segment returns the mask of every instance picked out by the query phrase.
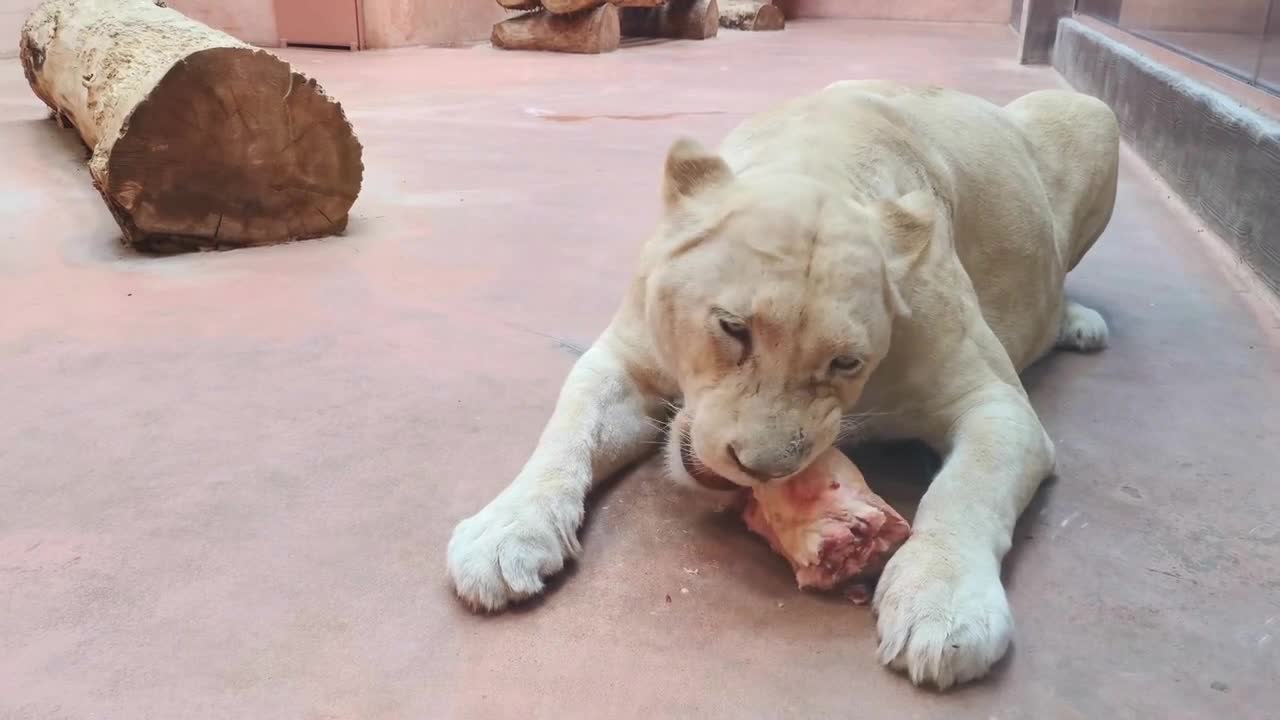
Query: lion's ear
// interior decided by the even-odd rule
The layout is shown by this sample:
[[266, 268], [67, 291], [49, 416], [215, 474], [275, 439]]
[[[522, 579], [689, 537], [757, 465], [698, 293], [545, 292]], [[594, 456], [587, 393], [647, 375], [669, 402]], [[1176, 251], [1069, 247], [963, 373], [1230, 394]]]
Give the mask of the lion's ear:
[[902, 287], [908, 275], [924, 255], [937, 230], [937, 202], [933, 195], [924, 191], [914, 191], [896, 199], [881, 202], [878, 209], [884, 227], [888, 305], [900, 316], [909, 316], [909, 309], [903, 297]]
[[913, 191], [894, 200], [883, 201], [880, 206], [881, 217], [889, 244], [888, 250], [891, 254], [913, 260], [923, 251], [933, 236], [937, 217], [937, 202], [931, 193], [924, 191]]
[[681, 138], [672, 145], [667, 154], [663, 186], [663, 195], [666, 204], [669, 208], [710, 188], [728, 183], [733, 177], [732, 171], [720, 156], [705, 149], [695, 141], [687, 138]]

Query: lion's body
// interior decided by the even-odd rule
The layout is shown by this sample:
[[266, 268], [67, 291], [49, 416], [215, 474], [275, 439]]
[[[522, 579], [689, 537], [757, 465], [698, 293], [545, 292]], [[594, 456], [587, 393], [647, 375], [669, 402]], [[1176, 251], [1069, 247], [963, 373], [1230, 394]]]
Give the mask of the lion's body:
[[[941, 89], [918, 91], [882, 81], [848, 81], [751, 118], [732, 132], [721, 145], [721, 154], [736, 173], [768, 167], [822, 178], [824, 183], [846, 188], [849, 196], [864, 202], [896, 197], [921, 188], [934, 191], [949, 207], [956, 255], [972, 284], [981, 312], [1020, 372], [1055, 343], [1062, 311], [1064, 278], [1093, 244], [1109, 220], [1115, 195], [1118, 133], [1111, 110], [1094, 98], [1066, 91], [1037, 91], [1002, 108], [974, 96]], [[926, 333], [936, 338], [952, 315], [943, 307], [963, 300], [967, 288], [940, 287], [941, 296], [908, 300], [914, 313], [939, 313], [938, 323], [927, 321]]]
[[923, 438], [947, 457], [919, 508], [913, 536], [890, 562], [875, 594], [882, 661], [941, 687], [980, 676], [1005, 652], [1013, 628], [998, 571], [1018, 515], [1054, 464], [1053, 449], [1026, 397], [1017, 374], [1054, 346], [1093, 351], [1106, 343], [1106, 325], [1096, 312], [1063, 298], [1064, 280], [1106, 227], [1115, 197], [1119, 139], [1114, 115], [1097, 100], [1061, 90], [1032, 93], [1002, 108], [978, 98], [944, 90], [915, 91], [881, 81], [839, 83], [750, 119], [730, 134], [716, 155], [687, 142], [676, 143], [667, 159], [664, 218], [646, 247], [637, 277], [611, 325], [571, 373], [535, 454], [513, 484], [479, 514], [460, 523], [449, 546], [449, 569], [461, 598], [489, 611], [542, 590], [542, 579], [575, 553], [585, 494], [594, 481], [644, 454], [654, 439], [652, 423], [672, 401], [683, 405], [666, 449], [671, 475], [688, 480], [685, 463], [695, 462], [727, 483], [746, 486], [792, 476], [835, 441], [842, 413], [864, 416], [869, 436]]

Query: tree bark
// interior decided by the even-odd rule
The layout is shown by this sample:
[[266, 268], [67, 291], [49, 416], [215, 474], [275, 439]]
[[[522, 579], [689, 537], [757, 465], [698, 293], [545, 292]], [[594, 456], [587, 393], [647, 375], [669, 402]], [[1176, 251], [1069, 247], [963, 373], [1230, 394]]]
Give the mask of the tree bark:
[[668, 0], [667, 4], [656, 7], [630, 7], [621, 9], [620, 18], [622, 35], [627, 36], [701, 40], [716, 36], [719, 26], [719, 14], [717, 0]]
[[557, 14], [567, 14], [588, 9], [605, 4], [606, 0], [541, 0], [542, 4], [549, 12]]
[[782, 10], [767, 0], [724, 0], [723, 6], [720, 8], [719, 25], [724, 28], [752, 31], [775, 31], [784, 29], [785, 20]]
[[620, 38], [618, 10], [611, 4], [604, 4], [592, 9], [562, 15], [543, 10], [530, 13], [503, 21], [494, 26], [490, 42], [496, 47], [514, 50], [537, 50], [593, 54], [608, 52], [618, 49]]
[[534, 3], [535, 7], [540, 5], [552, 13], [561, 14], [571, 13], [609, 3], [619, 7], [656, 7], [664, 4], [667, 0], [500, 0], [500, 2], [514, 2], [521, 1]]
[[362, 149], [339, 104], [282, 60], [148, 0], [45, 0], [29, 17], [20, 36], [20, 57], [29, 85], [60, 119], [69, 121], [92, 151], [89, 174], [123, 232], [125, 243], [143, 251], [167, 252], [263, 245], [328, 235], [343, 231], [362, 181]]

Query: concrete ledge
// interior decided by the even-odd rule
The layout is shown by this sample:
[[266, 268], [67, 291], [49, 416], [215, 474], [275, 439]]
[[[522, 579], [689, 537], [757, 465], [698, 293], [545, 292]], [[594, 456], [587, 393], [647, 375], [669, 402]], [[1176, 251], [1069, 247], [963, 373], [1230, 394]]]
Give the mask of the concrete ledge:
[[1197, 215], [1225, 240], [1274, 292], [1280, 294], [1280, 123], [1181, 73], [1076, 20], [1066, 18], [1059, 23], [1052, 64], [1073, 87], [1103, 99], [1117, 114], [1124, 137]]
[[1050, 62], [1058, 24], [1061, 19], [1072, 15], [1075, 0], [1019, 0], [1013, 4], [1017, 9], [1018, 25], [1014, 28], [1020, 35], [1019, 61], [1023, 64], [1046, 64]]
[[958, 22], [1009, 23], [1011, 7], [1010, 0], [915, 0], [911, 2], [896, 2], [892, 0], [774, 0], [782, 8], [787, 18], [842, 18]]

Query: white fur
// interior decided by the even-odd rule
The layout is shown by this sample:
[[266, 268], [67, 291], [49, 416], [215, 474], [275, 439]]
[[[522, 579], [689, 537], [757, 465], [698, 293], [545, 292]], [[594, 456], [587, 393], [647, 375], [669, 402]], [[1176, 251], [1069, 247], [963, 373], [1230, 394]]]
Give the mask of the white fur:
[[575, 557], [581, 550], [576, 534], [582, 519], [583, 507], [563, 495], [535, 496], [522, 484], [515, 486], [477, 514], [459, 523], [447, 547], [447, 568], [460, 597], [476, 610], [499, 611], [511, 603], [539, 593], [545, 588], [543, 578], [561, 571], [567, 559]]
[[1098, 312], [1073, 301], [1068, 301], [1065, 307], [1063, 320], [1057, 343], [1059, 348], [1084, 352], [1091, 352], [1103, 349], [1108, 345], [1109, 334], [1106, 322]]
[[[534, 594], [577, 553], [585, 497], [592, 484], [653, 450], [661, 419], [675, 399], [688, 411], [690, 445], [699, 463], [741, 485], [796, 471], [836, 440], [843, 412], [863, 416], [860, 436], [922, 439], [945, 457], [915, 516], [913, 535], [888, 564], [875, 594], [880, 660], [920, 683], [943, 688], [983, 676], [1009, 647], [1014, 626], [999, 574], [1018, 517], [1054, 464], [1054, 451], [1017, 374], [1054, 346], [1093, 351], [1106, 345], [1106, 324], [1096, 312], [1063, 298], [1064, 279], [1106, 227], [1114, 205], [1119, 133], [1111, 110], [1092, 98], [1060, 90], [1032, 93], [1002, 108], [972, 97], [937, 89], [917, 91], [880, 81], [841, 83], [750, 119], [728, 136], [718, 155], [682, 140], [669, 151], [663, 189], [665, 213], [611, 325], [573, 368], [536, 449], [513, 483], [479, 513], [459, 523], [448, 546], [447, 567], [459, 597], [475, 609], [493, 611]], [[667, 439], [667, 474], [694, 488], [673, 438]], [[864, 360], [858, 371], [836, 372], [833, 358]]]
[[544, 590], [543, 578], [559, 572], [580, 550], [577, 533], [584, 516], [584, 500], [594, 478], [607, 476], [640, 456], [659, 434], [649, 418], [658, 414], [660, 401], [640, 393], [619, 362], [620, 353], [607, 340], [594, 345], [576, 363], [562, 390], [557, 408], [532, 456], [514, 482], [478, 513], [458, 523], [447, 546], [446, 565], [458, 596], [474, 610], [496, 611]]
[[942, 689], [980, 677], [1006, 652], [1012, 636], [1013, 623], [997, 566], [990, 553], [977, 548], [952, 547], [934, 538], [921, 538], [908, 543], [892, 558], [878, 584], [874, 602], [880, 639], [878, 658], [884, 664], [907, 673], [914, 684], [930, 683]]

